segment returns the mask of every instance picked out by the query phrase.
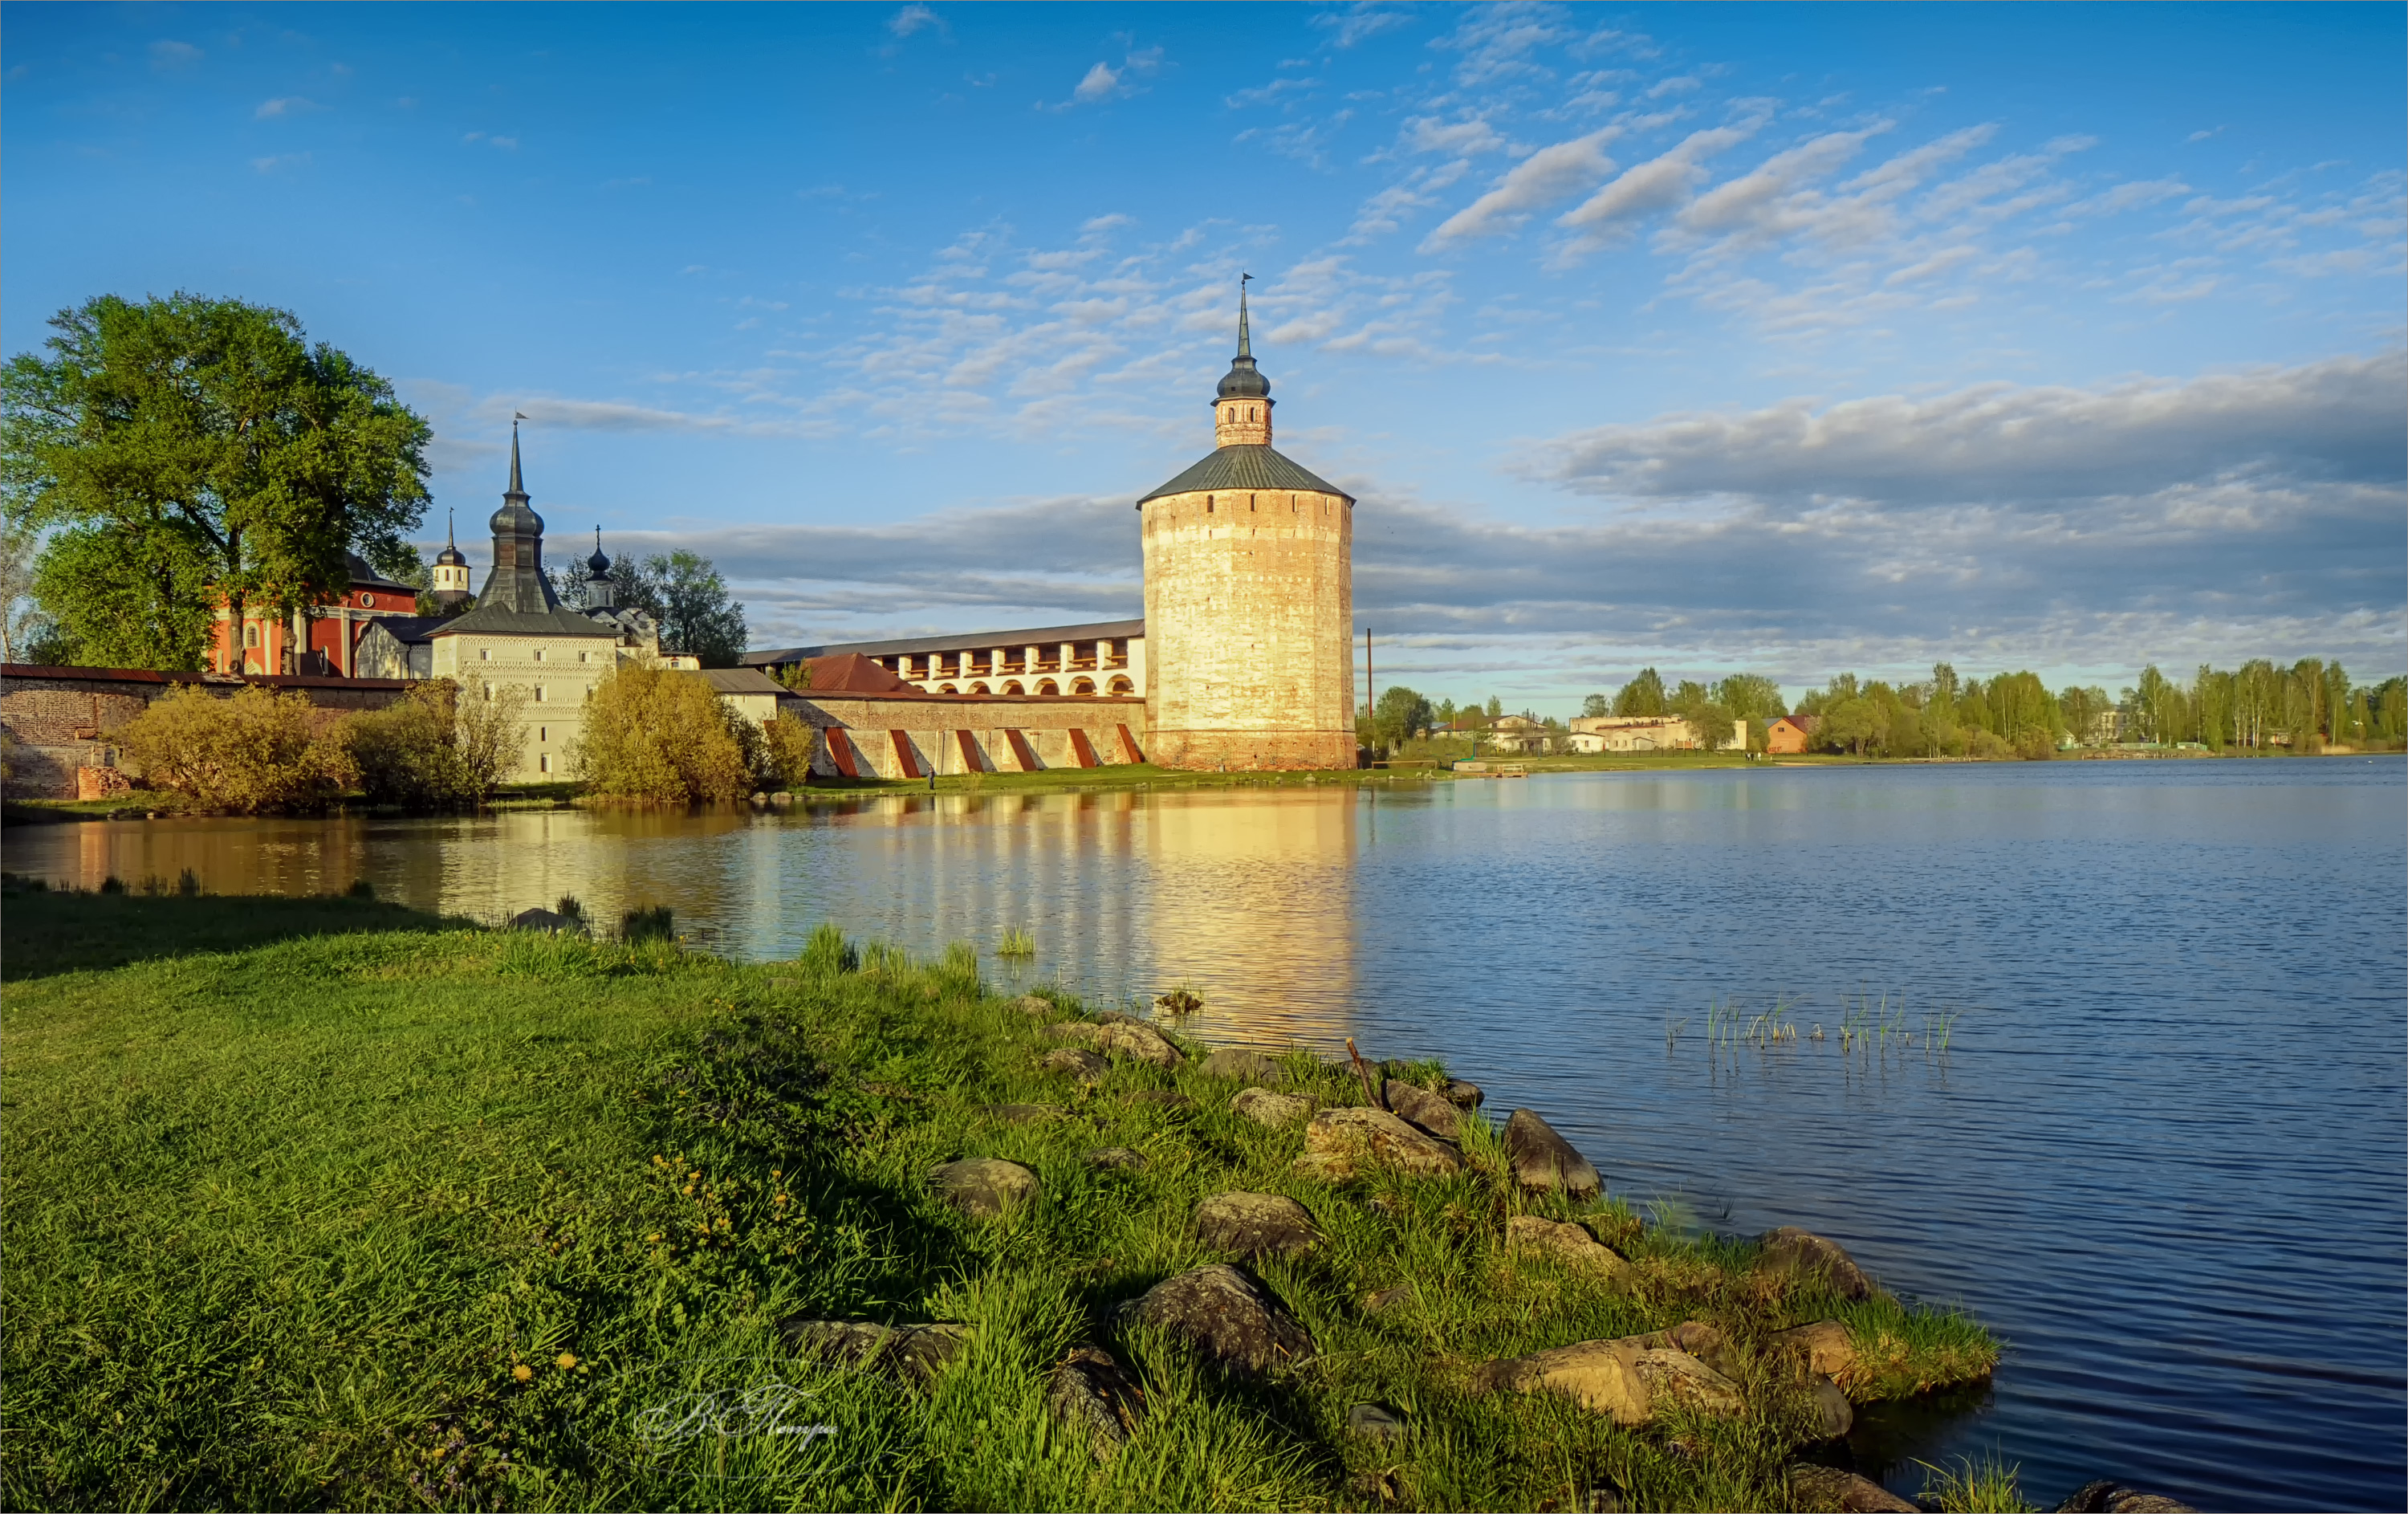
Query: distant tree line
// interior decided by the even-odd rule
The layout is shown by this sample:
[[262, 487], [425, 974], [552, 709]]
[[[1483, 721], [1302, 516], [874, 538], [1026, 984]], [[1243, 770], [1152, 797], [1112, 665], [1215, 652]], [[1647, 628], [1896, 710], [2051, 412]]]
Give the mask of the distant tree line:
[[[1701, 745], [1722, 746], [1744, 725], [1750, 749], [1763, 750], [1768, 723], [1791, 714], [1815, 716], [1813, 748], [1870, 757], [2046, 757], [2064, 744], [2198, 745], [2215, 752], [2319, 751], [2332, 743], [2373, 751], [2408, 747], [2408, 679], [2393, 677], [2372, 685], [2355, 685], [2338, 663], [2309, 657], [2284, 668], [2261, 658], [2227, 672], [2202, 664], [2188, 684], [2176, 683], [2152, 664], [2115, 697], [2098, 686], [2070, 685], [2053, 692], [2028, 670], [1965, 679], [1948, 662], [1936, 663], [1928, 680], [1887, 682], [1842, 673], [1788, 707], [1771, 678], [1737, 673], [1710, 683], [1684, 679], [1669, 686], [1656, 668], [1646, 668], [1613, 693], [1586, 695], [1581, 716], [1675, 717], [1685, 720]], [[1407, 686], [1391, 685], [1357, 722], [1361, 743], [1388, 751], [1440, 729], [1478, 733], [1503, 716], [1503, 702], [1435, 702]], [[1564, 721], [1529, 717], [1555, 733], [1566, 732]]]

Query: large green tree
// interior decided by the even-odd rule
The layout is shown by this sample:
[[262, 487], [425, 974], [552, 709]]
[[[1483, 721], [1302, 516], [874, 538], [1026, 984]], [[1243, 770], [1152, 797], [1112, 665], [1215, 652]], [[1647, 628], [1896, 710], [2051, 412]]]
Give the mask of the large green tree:
[[264, 602], [285, 613], [337, 597], [348, 586], [347, 555], [355, 550], [384, 573], [405, 574], [418, 560], [407, 538], [424, 513], [428, 425], [395, 398], [390, 382], [331, 346], [308, 343], [297, 320], [286, 311], [181, 293], [137, 303], [108, 295], [53, 316], [45, 353], [19, 353], [1, 370], [0, 470], [10, 518], [51, 533], [36, 597], [83, 653], [158, 668], [197, 668], [218, 593], [237, 611]]
[[639, 560], [623, 556], [612, 570], [615, 603], [622, 608], [641, 608], [659, 624], [663, 652], [696, 656], [706, 668], [735, 667], [748, 645], [748, 632], [744, 606], [730, 596], [724, 578], [709, 557], [682, 549]]
[[1618, 692], [1613, 702], [1613, 714], [1623, 716], [1660, 716], [1667, 714], [1667, 695], [1661, 677], [1655, 668], [1644, 669]]

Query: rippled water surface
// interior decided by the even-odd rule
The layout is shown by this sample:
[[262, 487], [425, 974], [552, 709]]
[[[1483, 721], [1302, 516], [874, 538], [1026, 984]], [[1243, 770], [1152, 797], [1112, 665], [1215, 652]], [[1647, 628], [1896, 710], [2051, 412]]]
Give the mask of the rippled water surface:
[[[1189, 1028], [1218, 1042], [1358, 1041], [1369, 1056], [1436, 1056], [1489, 1089], [1492, 1107], [1535, 1106], [1589, 1153], [1618, 1191], [1667, 1200], [1667, 1216], [1725, 1233], [1798, 1222], [1839, 1238], [1898, 1292], [1963, 1301], [2011, 1343], [1993, 1390], [1947, 1414], [1872, 1417], [1856, 1449], [1911, 1493], [1927, 1461], [1994, 1451], [2022, 1465], [2026, 1495], [2052, 1505], [2087, 1478], [2109, 1475], [2212, 1508], [2408, 1507], [2408, 786], [2397, 758], [2086, 763], [1567, 775], [1368, 792], [1303, 788], [891, 800], [779, 815], [636, 816], [555, 812], [476, 820], [171, 821], [25, 828], [7, 832], [7, 867], [84, 884], [194, 870], [219, 891], [327, 891], [366, 875], [384, 898], [489, 917], [576, 892], [600, 916], [663, 901], [700, 938], [747, 957], [790, 955], [818, 919], [923, 951], [1021, 927], [1038, 938], [1037, 973], [1110, 1000], [1191, 983], [1208, 1002]], [[1803, 1030], [1795, 1045], [1716, 1054], [1705, 1040], [1710, 1002], [1785, 1011]], [[1916, 1039], [1885, 1053], [1843, 1053], [1833, 1032], [1861, 996], [1886, 997]], [[1944, 1056], [1928, 1038], [1926, 1016], [1959, 1015]]]

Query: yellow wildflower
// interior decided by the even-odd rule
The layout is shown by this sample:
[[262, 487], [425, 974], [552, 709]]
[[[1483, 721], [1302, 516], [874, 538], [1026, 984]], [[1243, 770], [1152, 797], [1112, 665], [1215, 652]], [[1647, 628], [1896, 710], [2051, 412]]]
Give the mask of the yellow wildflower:
[[521, 1382], [529, 1381], [533, 1376], [532, 1369], [523, 1364], [513, 1367], [511, 1375], [514, 1379]]
[[572, 1370], [578, 1365], [578, 1358], [572, 1353], [564, 1351], [556, 1359], [555, 1364], [563, 1371]]

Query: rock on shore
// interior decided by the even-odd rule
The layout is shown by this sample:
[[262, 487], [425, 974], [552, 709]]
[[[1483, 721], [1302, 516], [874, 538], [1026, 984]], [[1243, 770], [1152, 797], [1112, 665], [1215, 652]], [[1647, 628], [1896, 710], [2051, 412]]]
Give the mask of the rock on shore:
[[1509, 1117], [1505, 1130], [1506, 1144], [1515, 1179], [1526, 1190], [1560, 1190], [1572, 1197], [1593, 1197], [1600, 1191], [1601, 1184], [1597, 1169], [1539, 1116], [1529, 1109], [1515, 1109]]
[[1042, 1190], [1036, 1175], [1026, 1167], [1001, 1159], [973, 1158], [932, 1167], [927, 1175], [932, 1186], [946, 1202], [974, 1218], [997, 1218], [1038, 1196]]
[[1246, 1192], [1227, 1192], [1206, 1198], [1196, 1210], [1195, 1226], [1198, 1239], [1210, 1247], [1249, 1260], [1261, 1255], [1288, 1256], [1304, 1251], [1320, 1243], [1324, 1236], [1307, 1210], [1292, 1199], [1283, 1196]]
[[1084, 1437], [1096, 1461], [1106, 1462], [1116, 1454], [1137, 1429], [1144, 1409], [1144, 1391], [1109, 1353], [1092, 1346], [1074, 1348], [1048, 1377], [1047, 1404], [1055, 1420], [1075, 1437]]
[[1475, 1389], [1549, 1392], [1570, 1398], [1591, 1411], [1605, 1414], [1625, 1426], [1649, 1422], [1659, 1409], [1676, 1402], [1707, 1413], [1734, 1414], [1744, 1406], [1737, 1384], [1670, 1342], [1661, 1332], [1642, 1335], [1584, 1342], [1484, 1364], [1472, 1379]]
[[1244, 1082], [1266, 1087], [1277, 1087], [1285, 1081], [1285, 1070], [1276, 1060], [1258, 1052], [1238, 1048], [1223, 1048], [1211, 1053], [1203, 1059], [1199, 1068], [1207, 1076]]
[[968, 1339], [966, 1326], [947, 1323], [896, 1327], [867, 1321], [796, 1319], [783, 1323], [781, 1333], [796, 1353], [885, 1374], [913, 1384], [923, 1384], [959, 1354]]
[[1575, 1224], [1555, 1222], [1537, 1216], [1516, 1216], [1507, 1223], [1508, 1248], [1539, 1254], [1619, 1281], [1636, 1276], [1628, 1261], [1596, 1240], [1586, 1230]]
[[1384, 1100], [1390, 1111], [1433, 1137], [1450, 1141], [1459, 1139], [1461, 1132], [1461, 1116], [1455, 1105], [1440, 1096], [1410, 1084], [1391, 1080], [1384, 1087]]
[[2058, 1514], [2196, 1514], [2193, 1507], [2162, 1495], [2145, 1492], [2105, 1478], [2087, 1483], [2059, 1506]]
[[1293, 1124], [1312, 1114], [1312, 1104], [1310, 1100], [1297, 1096], [1275, 1093], [1262, 1088], [1248, 1088], [1241, 1090], [1230, 1100], [1230, 1109], [1257, 1123], [1274, 1128]]
[[1379, 1166], [1414, 1175], [1443, 1175], [1461, 1172], [1462, 1159], [1451, 1148], [1386, 1112], [1356, 1105], [1322, 1111], [1312, 1118], [1305, 1132], [1305, 1156], [1299, 1166], [1315, 1175], [1343, 1181], [1364, 1166]]
[[1820, 1275], [1834, 1291], [1846, 1300], [1858, 1301], [1871, 1297], [1879, 1290], [1845, 1249], [1834, 1242], [1797, 1227], [1783, 1227], [1765, 1233], [1758, 1240], [1764, 1250], [1757, 1265], [1760, 1272], [1786, 1278]]
[[1279, 1367], [1312, 1357], [1315, 1347], [1309, 1331], [1254, 1279], [1234, 1266], [1213, 1263], [1159, 1282], [1128, 1308], [1125, 1318], [1131, 1322], [1152, 1327], [1186, 1339], [1226, 1371], [1257, 1378]]
[[1828, 1514], [1922, 1514], [1917, 1505], [1897, 1496], [1871, 1480], [1848, 1471], [1809, 1464], [1797, 1464], [1788, 1468], [1787, 1477], [1794, 1507], [1803, 1510], [1824, 1511]]

